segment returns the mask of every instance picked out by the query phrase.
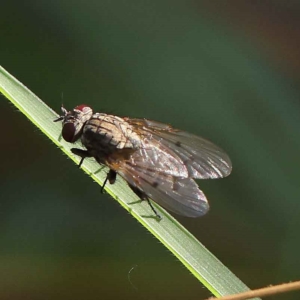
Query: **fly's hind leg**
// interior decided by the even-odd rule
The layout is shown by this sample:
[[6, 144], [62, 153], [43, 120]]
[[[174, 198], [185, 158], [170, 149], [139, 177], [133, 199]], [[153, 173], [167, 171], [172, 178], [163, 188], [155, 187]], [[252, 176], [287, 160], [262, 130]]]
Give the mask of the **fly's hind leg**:
[[161, 220], [162, 218], [157, 212], [153, 206], [150, 200], [146, 194], [144, 192], [137, 188], [131, 185], [129, 185], [130, 187], [137, 196], [142, 200], [146, 200], [149, 205], [151, 209], [154, 213], [157, 218], [157, 219]]
[[75, 148], [71, 148], [71, 152], [76, 155], [81, 157], [80, 164], [79, 162], [78, 168], [80, 168], [85, 158], [90, 157], [92, 157], [92, 155], [90, 154], [88, 150], [86, 150]]

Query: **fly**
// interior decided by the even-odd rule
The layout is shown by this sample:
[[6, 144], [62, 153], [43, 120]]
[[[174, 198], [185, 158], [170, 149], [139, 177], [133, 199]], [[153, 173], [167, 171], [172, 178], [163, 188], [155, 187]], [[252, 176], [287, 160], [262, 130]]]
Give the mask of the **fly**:
[[124, 178], [132, 190], [143, 200], [147, 200], [155, 215], [160, 218], [151, 203], [151, 199], [174, 213], [189, 217], [198, 217], [204, 215], [209, 209], [209, 205], [205, 195], [199, 188], [194, 179], [213, 179], [225, 177], [231, 173], [232, 165], [229, 157], [223, 150], [209, 141], [200, 137], [174, 128], [169, 125], [145, 119], [139, 119], [123, 118], [103, 113], [94, 113], [91, 107], [82, 104], [69, 111], [62, 107], [62, 115], [53, 122], [62, 121], [62, 136], [66, 142], [73, 143], [80, 139], [86, 150], [75, 148], [71, 149], [72, 153], [81, 157], [79, 168], [86, 157], [93, 157], [99, 164], [108, 166], [109, 171], [102, 190], [108, 180], [111, 185], [115, 182], [117, 173]]

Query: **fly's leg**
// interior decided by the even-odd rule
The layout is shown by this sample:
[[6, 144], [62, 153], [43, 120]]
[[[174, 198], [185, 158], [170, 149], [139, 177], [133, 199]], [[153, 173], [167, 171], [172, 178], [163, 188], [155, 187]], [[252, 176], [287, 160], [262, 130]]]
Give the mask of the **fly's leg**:
[[[90, 154], [88, 150], [85, 150], [76, 148], [72, 148], [71, 151], [74, 154], [81, 157], [81, 160], [78, 166], [80, 168], [85, 158], [92, 157], [94, 156]], [[117, 174], [115, 171], [111, 170], [110, 170], [101, 188], [101, 193], [103, 193], [105, 185], [106, 185], [107, 181], [108, 180], [110, 184], [114, 184], [116, 179]]]
[[85, 158], [90, 157], [92, 157], [92, 155], [90, 154], [88, 150], [86, 150], [75, 148], [71, 148], [71, 152], [76, 155], [81, 157], [80, 164], [79, 162], [78, 168], [80, 168]]
[[110, 169], [108, 174], [107, 175], [107, 176], [101, 188], [101, 193], [103, 193], [105, 185], [106, 185], [106, 184], [108, 180], [110, 184], [114, 184], [116, 179], [117, 173], [114, 171]]
[[157, 218], [157, 219], [161, 220], [162, 218], [157, 212], [153, 206], [150, 200], [146, 194], [144, 192], [137, 188], [131, 185], [129, 185], [130, 187], [137, 196], [142, 200], [146, 200], [149, 205], [151, 209], [154, 213]]
[[161, 220], [162, 218], [157, 212], [153, 206], [149, 198], [147, 197], [145, 200], [147, 201], [150, 207], [154, 213], [158, 220]]

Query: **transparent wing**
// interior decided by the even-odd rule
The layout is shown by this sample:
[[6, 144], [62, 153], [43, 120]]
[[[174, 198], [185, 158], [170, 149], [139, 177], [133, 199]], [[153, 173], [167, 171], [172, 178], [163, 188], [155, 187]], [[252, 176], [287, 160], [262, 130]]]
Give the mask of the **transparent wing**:
[[125, 161], [118, 165], [117, 173], [123, 177], [130, 185], [137, 188], [147, 195], [151, 199], [161, 205], [165, 208], [178, 214], [189, 217], [198, 217], [205, 214], [209, 209], [209, 205], [205, 196], [198, 186], [192, 178], [182, 178], [173, 176], [158, 172], [150, 168], [146, 168], [145, 161], [141, 160], [138, 162], [133, 163], [129, 161]]
[[167, 209], [181, 215], [192, 217], [197, 217], [203, 215], [208, 211], [209, 207], [206, 197], [192, 178], [206, 179], [211, 178], [221, 178], [229, 175], [232, 168], [230, 159], [224, 151], [212, 143], [202, 138], [173, 128], [165, 124], [160, 123], [143, 119], [127, 119], [126, 117], [125, 121], [132, 125], [135, 131], [141, 138], [141, 144], [125, 159], [120, 155], [118, 159], [118, 153], [114, 156], [110, 156], [106, 162], [106, 164], [124, 178], [132, 187], [137, 188], [150, 198]]
[[107, 166], [116, 172], [126, 180], [132, 187], [137, 188], [145, 194], [149, 198], [160, 204], [167, 209], [181, 215], [192, 217], [197, 217], [203, 215], [208, 211], [209, 207], [205, 196], [193, 179], [188, 177], [188, 172], [186, 167], [178, 156], [165, 146], [154, 139], [144, 139], [140, 148], [136, 150], [126, 159], [116, 156], [110, 156], [106, 162]]
[[209, 179], [226, 177], [231, 173], [232, 165], [229, 157], [222, 149], [209, 141], [200, 137], [186, 132], [175, 129], [168, 125], [161, 123], [144, 119], [126, 119], [127, 122], [134, 126], [138, 133], [151, 143], [155, 142], [162, 145], [167, 149], [171, 156], [177, 157], [177, 161], [181, 161], [181, 164], [185, 166], [187, 170], [187, 176], [183, 174], [180, 176], [185, 177], [189, 177], [203, 179]]

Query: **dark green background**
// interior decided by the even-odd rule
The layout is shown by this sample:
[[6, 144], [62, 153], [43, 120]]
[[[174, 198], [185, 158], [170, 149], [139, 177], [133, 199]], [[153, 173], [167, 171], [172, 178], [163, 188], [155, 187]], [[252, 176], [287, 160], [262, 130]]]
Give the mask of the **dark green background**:
[[[0, 31], [1, 35], [0, 64], [27, 86], [58, 113], [62, 101], [67, 109], [82, 103], [91, 104], [95, 110], [133, 117], [143, 117], [161, 121], [210, 139], [227, 151], [233, 161], [233, 174], [224, 180], [198, 182], [210, 201], [211, 210], [207, 216], [198, 219], [178, 218], [183, 224], [244, 282], [252, 288], [299, 279], [300, 227], [300, 90], [299, 17], [300, 3], [296, 1], [103, 1], [11, 1], [1, 6]], [[210, 294], [177, 260], [109, 196], [100, 194], [100, 187], [96, 185], [2, 96], [0, 101], [1, 149], [0, 254], [0, 299], [202, 299]], [[296, 293], [279, 299], [295, 299]]]

